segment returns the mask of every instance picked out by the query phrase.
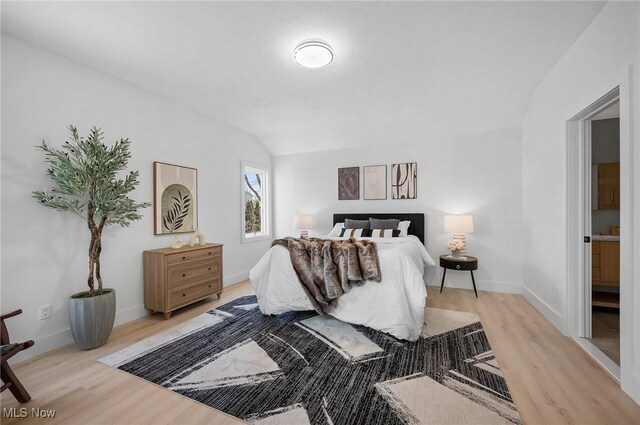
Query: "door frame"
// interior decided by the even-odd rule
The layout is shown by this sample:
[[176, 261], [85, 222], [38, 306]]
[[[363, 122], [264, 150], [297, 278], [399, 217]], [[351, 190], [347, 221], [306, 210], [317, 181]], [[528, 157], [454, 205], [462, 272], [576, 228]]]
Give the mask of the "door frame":
[[[567, 286], [565, 329], [566, 334], [574, 338], [592, 357], [621, 382], [622, 389], [635, 398], [640, 396], [637, 380], [640, 375], [640, 361], [633, 356], [640, 350], [639, 328], [635, 306], [640, 306], [640, 287], [636, 287], [639, 272], [633, 261], [636, 252], [640, 252], [640, 220], [637, 216], [640, 212], [640, 198], [635, 193], [640, 191], [633, 183], [640, 184], [639, 170], [633, 170], [640, 165], [640, 147], [634, 147], [634, 131], [638, 126], [634, 119], [634, 100], [636, 95], [634, 91], [634, 65], [628, 68], [627, 78], [595, 102], [567, 121], [567, 166], [566, 185], [567, 195], [566, 224]], [[590, 206], [590, 165], [586, 167], [585, 156], [590, 154], [590, 129], [588, 123], [595, 114], [617, 99], [620, 103], [620, 148], [621, 152], [620, 191], [621, 199], [620, 220], [620, 363], [619, 367], [585, 338], [590, 322], [591, 295], [587, 288], [591, 278], [591, 244], [584, 243], [583, 237], [590, 234]]]
[[620, 101], [620, 87], [618, 86], [573, 117], [567, 123], [567, 272], [568, 292], [566, 309], [567, 317], [566, 329], [570, 336], [582, 338], [591, 338], [591, 302], [592, 244], [585, 242], [584, 237], [592, 237], [591, 222], [592, 195], [591, 188], [592, 171], [591, 156], [591, 126], [592, 118], [613, 104]]

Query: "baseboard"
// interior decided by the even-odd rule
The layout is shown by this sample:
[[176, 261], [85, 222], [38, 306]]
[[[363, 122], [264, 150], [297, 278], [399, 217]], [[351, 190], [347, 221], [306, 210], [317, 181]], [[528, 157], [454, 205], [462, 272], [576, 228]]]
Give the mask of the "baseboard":
[[532, 305], [548, 320], [559, 330], [565, 335], [564, 322], [561, 315], [553, 309], [524, 285], [522, 285], [522, 294], [528, 302]]
[[[74, 343], [70, 328], [47, 335], [33, 339], [35, 343], [33, 347], [18, 354], [12, 359], [12, 363], [21, 362], [42, 354], [52, 351], [70, 344]], [[114, 322], [114, 327], [121, 325], [145, 316], [147, 313], [143, 305], [131, 307], [117, 312]]]
[[638, 383], [638, 379], [631, 378], [627, 377], [623, 377], [621, 384], [622, 390], [632, 398], [636, 403], [636, 404], [640, 405], [640, 386]]
[[572, 338], [580, 348], [592, 358], [615, 380], [620, 384], [620, 366], [608, 357], [587, 339], [578, 337], [572, 337]]
[[[485, 291], [515, 294], [522, 294], [522, 285], [516, 283], [496, 282], [492, 281], [476, 280], [476, 286], [478, 291]], [[447, 288], [466, 289], [473, 290], [472, 281], [469, 278], [469, 282], [465, 282], [450, 280], [452, 281], [446, 280], [443, 292]], [[427, 284], [429, 287], [440, 288], [441, 282], [434, 280]]]
[[229, 286], [243, 281], [249, 279], [249, 271], [245, 271], [234, 275], [229, 276], [225, 276], [223, 279], [223, 287], [227, 287]]
[[21, 362], [57, 349], [70, 344], [74, 342], [69, 327], [67, 329], [33, 339], [35, 343], [33, 347], [27, 350], [21, 352], [12, 358], [9, 362], [13, 364]]
[[143, 305], [137, 305], [139, 306], [134, 306], [124, 310], [117, 312], [114, 323], [114, 327], [124, 324], [142, 317], [146, 316], [148, 313], [146, 309], [145, 309]]
[[[20, 353], [11, 359], [12, 364], [28, 360], [34, 357], [57, 349], [73, 343], [74, 342], [69, 327], [67, 329], [52, 333], [38, 338], [34, 338], [35, 345], [31, 348]], [[143, 305], [138, 305], [116, 312], [114, 327], [127, 323], [145, 316], [147, 313]], [[227, 287], [233, 284], [241, 282], [249, 278], [249, 271], [223, 277], [223, 287]]]

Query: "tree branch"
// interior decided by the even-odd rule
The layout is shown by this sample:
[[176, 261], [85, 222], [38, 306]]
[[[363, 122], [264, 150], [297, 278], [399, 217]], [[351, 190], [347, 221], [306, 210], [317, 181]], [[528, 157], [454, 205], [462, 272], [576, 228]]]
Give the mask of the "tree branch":
[[261, 201], [261, 197], [259, 193], [254, 189], [250, 183], [246, 174], [245, 173], [244, 178], [250, 191]]

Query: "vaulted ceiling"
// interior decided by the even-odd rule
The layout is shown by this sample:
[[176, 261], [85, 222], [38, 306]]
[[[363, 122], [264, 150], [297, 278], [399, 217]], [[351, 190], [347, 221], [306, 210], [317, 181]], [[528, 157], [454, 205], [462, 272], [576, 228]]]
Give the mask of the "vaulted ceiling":
[[[601, 10], [603, 2], [114, 2], [24, 3], [2, 2], [2, 30], [126, 81], [257, 136], [274, 155], [389, 143], [416, 143], [440, 136], [520, 126], [535, 87]], [[320, 38], [329, 42], [335, 50], [335, 61], [323, 70], [305, 70], [292, 61], [292, 50], [297, 43], [308, 38]]]

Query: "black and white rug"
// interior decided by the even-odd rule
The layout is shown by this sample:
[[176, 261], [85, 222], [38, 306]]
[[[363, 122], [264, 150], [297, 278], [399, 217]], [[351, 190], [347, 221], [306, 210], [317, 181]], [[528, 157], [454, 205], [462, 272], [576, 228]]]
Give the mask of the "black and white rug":
[[293, 312], [275, 316], [265, 316], [259, 310], [255, 296], [245, 296], [223, 305], [174, 328], [156, 335], [103, 358], [101, 362], [137, 376], [251, 423], [260, 424], [381, 424], [519, 424], [520, 419], [481, 324], [475, 314], [427, 308], [423, 336], [416, 342], [407, 342], [365, 327], [352, 325], [311, 312]]

